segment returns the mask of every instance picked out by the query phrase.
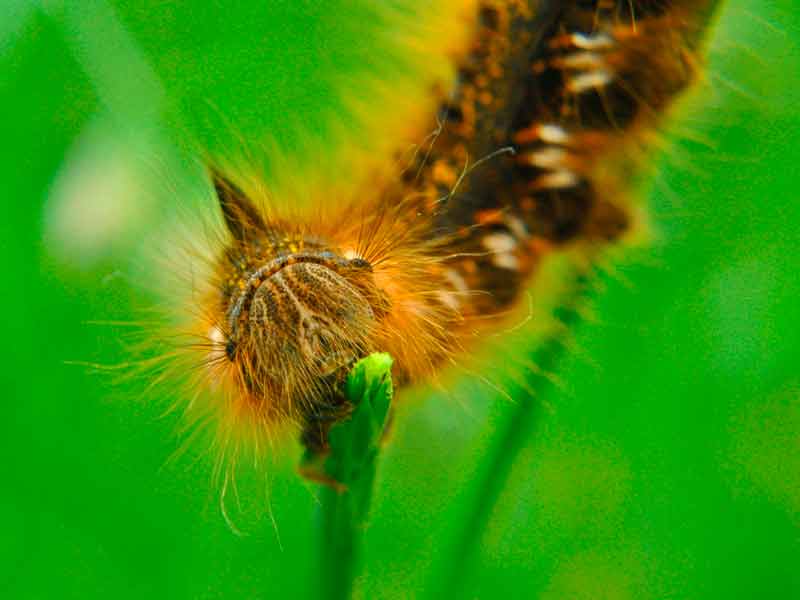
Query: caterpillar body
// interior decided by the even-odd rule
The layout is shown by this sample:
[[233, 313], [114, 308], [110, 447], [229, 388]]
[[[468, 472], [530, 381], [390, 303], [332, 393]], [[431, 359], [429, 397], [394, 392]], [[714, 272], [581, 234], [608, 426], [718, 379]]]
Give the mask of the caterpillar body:
[[351, 202], [326, 219], [300, 219], [261, 209], [237, 184], [215, 167], [211, 175], [228, 233], [228, 242], [216, 261], [213, 290], [203, 300], [209, 320], [202, 323], [212, 348], [211, 376], [222, 381], [221, 410], [231, 423], [244, 423], [257, 437], [277, 424], [292, 423], [301, 427], [305, 445], [324, 451], [328, 426], [348, 413], [338, 391], [343, 376], [355, 360], [377, 350], [393, 355], [397, 384], [423, 381], [515, 304], [546, 257], [580, 245], [590, 256], [632, 231], [636, 217], [629, 195], [631, 169], [668, 107], [697, 75], [702, 38], [716, 3], [712, 0], [482, 0], [468, 3], [472, 14], [470, 43], [457, 54], [454, 89], [430, 96], [427, 124], [418, 134], [434, 131], [436, 135], [390, 177], [376, 177]]

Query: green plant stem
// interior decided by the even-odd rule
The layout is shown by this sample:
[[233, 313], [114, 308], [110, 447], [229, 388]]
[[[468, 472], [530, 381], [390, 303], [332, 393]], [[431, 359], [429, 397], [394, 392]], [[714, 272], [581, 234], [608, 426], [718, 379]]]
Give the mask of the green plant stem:
[[328, 486], [321, 488], [320, 501], [321, 524], [320, 561], [321, 573], [320, 571], [321, 597], [335, 599], [350, 598], [355, 577], [355, 566], [358, 562], [359, 534], [355, 524], [356, 520], [348, 493], [342, 493]]
[[321, 569], [322, 597], [339, 600], [351, 597], [354, 580], [358, 574], [361, 561], [361, 543], [369, 512], [375, 471], [364, 475], [354, 489], [340, 490], [330, 486], [324, 486], [321, 490], [320, 501], [321, 523]]
[[369, 511], [373, 477], [363, 477], [354, 488], [342, 489], [326, 485], [320, 489], [320, 519], [321, 523], [320, 554], [320, 597], [332, 600], [344, 600], [351, 597], [355, 579], [360, 571], [363, 533]]
[[328, 434], [328, 450], [322, 455], [309, 450], [303, 460], [303, 471], [313, 479], [325, 483], [320, 490], [320, 510], [319, 597], [334, 600], [343, 600], [351, 597], [355, 580], [360, 570], [362, 536], [368, 519], [382, 434], [388, 417], [392, 394], [391, 359], [387, 354], [375, 354], [357, 363], [349, 375], [345, 387], [345, 398], [353, 405], [353, 411], [347, 419], [333, 426]]
[[553, 385], [546, 375], [555, 369], [565, 353], [565, 333], [573, 330], [580, 320], [580, 309], [587, 299], [588, 279], [587, 275], [577, 275], [573, 284], [573, 290], [571, 300], [555, 314], [561, 325], [560, 331], [547, 337], [533, 356], [538, 371], [529, 373], [527, 379], [528, 389], [517, 389], [512, 392], [512, 397], [520, 399], [508, 413], [493, 440], [476, 478], [481, 482], [474, 489], [478, 490], [477, 496], [466, 512], [460, 529], [454, 537], [448, 552], [442, 554], [444, 562], [434, 569], [435, 578], [426, 591], [429, 598], [462, 597], [463, 586], [469, 579], [470, 572], [493, 509], [506, 485], [510, 472], [519, 453], [529, 443], [537, 422], [542, 395]]

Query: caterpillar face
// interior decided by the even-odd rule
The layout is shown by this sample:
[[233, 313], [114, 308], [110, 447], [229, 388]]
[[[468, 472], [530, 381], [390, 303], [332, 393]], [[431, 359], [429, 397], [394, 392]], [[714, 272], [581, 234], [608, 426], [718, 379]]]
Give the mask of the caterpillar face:
[[347, 273], [369, 268], [368, 263], [344, 260], [327, 252], [313, 254], [290, 254], [277, 257], [249, 275], [243, 289], [230, 299], [228, 314], [229, 339], [226, 345], [226, 353], [231, 361], [236, 362], [238, 357], [248, 370], [258, 370], [257, 377], [245, 377], [250, 388], [255, 380], [280, 380], [284, 362], [302, 363], [308, 376], [326, 376], [347, 365], [366, 351], [365, 335], [374, 325], [375, 313], [356, 285], [348, 281]]
[[321, 398], [334, 399], [333, 391], [340, 376], [357, 360], [373, 350], [370, 339], [380, 317], [386, 310], [383, 298], [376, 287], [370, 263], [362, 258], [345, 258], [317, 240], [279, 233], [265, 223], [255, 208], [235, 185], [218, 177], [216, 188], [232, 240], [219, 259], [218, 269], [222, 283], [218, 311], [226, 317], [213, 334], [224, 351], [233, 371], [237, 391], [261, 413], [269, 418], [285, 418], [310, 411], [319, 406]]

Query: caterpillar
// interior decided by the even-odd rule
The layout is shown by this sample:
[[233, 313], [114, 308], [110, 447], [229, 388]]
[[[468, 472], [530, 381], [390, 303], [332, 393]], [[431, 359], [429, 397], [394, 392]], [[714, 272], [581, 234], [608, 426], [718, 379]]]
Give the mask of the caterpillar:
[[[196, 325], [209, 342], [207, 376], [222, 388], [219, 409], [232, 424], [244, 424], [258, 439], [280, 424], [300, 427], [305, 446], [324, 452], [329, 426], [347, 415], [348, 407], [337, 390], [353, 361], [375, 351], [389, 352], [395, 360], [394, 376], [400, 386], [428, 380], [456, 356], [476, 343], [515, 306], [547, 258], [577, 248], [590, 259], [636, 230], [637, 214], [630, 180], [670, 104], [691, 84], [700, 69], [703, 37], [717, 4], [714, 0], [483, 0], [468, 3], [470, 42], [455, 55], [453, 89], [431, 92], [419, 138], [433, 130], [432, 140], [388, 175], [364, 175], [367, 183], [349, 200], [323, 219], [284, 214], [272, 206], [262, 207], [218, 165], [209, 170], [227, 232], [225, 246], [216, 258], [210, 291], [200, 299], [205, 317]], [[397, 140], [398, 153], [407, 140]]]

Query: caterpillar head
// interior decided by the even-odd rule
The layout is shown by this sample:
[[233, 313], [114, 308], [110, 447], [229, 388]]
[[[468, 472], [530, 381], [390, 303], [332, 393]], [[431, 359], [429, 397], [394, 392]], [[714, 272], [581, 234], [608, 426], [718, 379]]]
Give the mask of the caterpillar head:
[[241, 190], [231, 182], [215, 174], [214, 183], [230, 239], [218, 262], [219, 292], [215, 313], [219, 322], [214, 334], [217, 346], [223, 348], [235, 386], [234, 394], [268, 420], [305, 420], [327, 412], [342, 377], [353, 362], [374, 350], [371, 339], [387, 303], [374, 282], [371, 264], [362, 258], [348, 258], [322, 240], [306, 237], [281, 224], [267, 221]]

